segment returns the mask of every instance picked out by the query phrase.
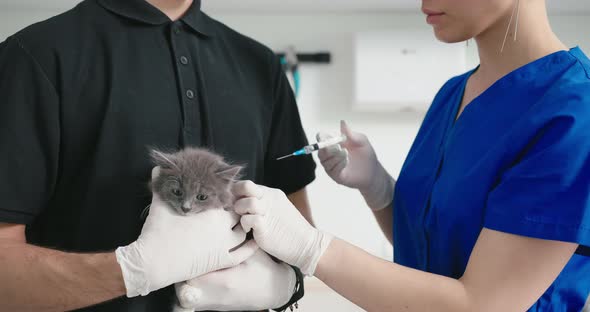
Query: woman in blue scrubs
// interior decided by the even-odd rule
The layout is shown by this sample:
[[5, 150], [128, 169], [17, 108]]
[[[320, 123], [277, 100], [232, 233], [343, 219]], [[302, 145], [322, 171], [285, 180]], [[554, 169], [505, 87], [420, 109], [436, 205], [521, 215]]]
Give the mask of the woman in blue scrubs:
[[423, 10], [438, 39], [445, 42], [458, 42], [474, 38], [479, 50], [480, 65], [466, 74], [450, 79], [438, 93], [425, 118], [396, 182], [383, 168], [366, 137], [342, 125], [342, 130], [348, 137], [341, 149], [323, 150], [319, 156], [327, 172], [336, 182], [360, 190], [387, 237], [393, 242], [395, 264], [383, 261], [308, 225], [282, 193], [246, 182], [236, 184], [235, 193], [243, 198], [236, 203], [236, 211], [243, 215], [241, 222], [245, 229], [253, 228], [254, 237], [261, 248], [280, 259], [300, 268], [309, 275], [315, 275], [339, 293], [364, 309], [373, 311], [581, 311], [590, 291], [590, 99], [590, 61], [579, 48], [567, 49], [550, 29], [544, 0], [422, 0]]

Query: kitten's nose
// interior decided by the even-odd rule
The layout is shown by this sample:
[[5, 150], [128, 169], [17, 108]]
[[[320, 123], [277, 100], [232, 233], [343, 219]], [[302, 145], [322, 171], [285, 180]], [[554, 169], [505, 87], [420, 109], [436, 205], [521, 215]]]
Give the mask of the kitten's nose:
[[187, 213], [190, 212], [191, 208], [191, 207], [182, 206], [182, 208], [181, 208], [183, 212]]

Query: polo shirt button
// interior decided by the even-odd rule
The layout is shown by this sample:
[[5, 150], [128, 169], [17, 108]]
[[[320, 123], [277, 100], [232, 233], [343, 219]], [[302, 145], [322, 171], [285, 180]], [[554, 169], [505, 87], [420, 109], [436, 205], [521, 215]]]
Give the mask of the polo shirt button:
[[189, 99], [193, 99], [195, 94], [194, 95], [194, 91], [193, 91], [189, 89], [189, 90], [186, 91], [186, 95]]
[[173, 27], [173, 31], [176, 35], [180, 34], [181, 31], [179, 26], [175, 25]]
[[187, 65], [188, 63], [189, 62], [187, 57], [183, 56], [180, 57], [180, 61], [183, 65]]

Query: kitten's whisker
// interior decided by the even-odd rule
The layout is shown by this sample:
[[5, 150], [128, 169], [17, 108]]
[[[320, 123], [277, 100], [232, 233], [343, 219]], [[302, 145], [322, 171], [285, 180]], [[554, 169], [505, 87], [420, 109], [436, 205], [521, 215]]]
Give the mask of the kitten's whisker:
[[151, 203], [147, 205], [142, 211], [140, 215], [140, 219], [145, 219], [149, 213], [149, 210], [151, 206]]

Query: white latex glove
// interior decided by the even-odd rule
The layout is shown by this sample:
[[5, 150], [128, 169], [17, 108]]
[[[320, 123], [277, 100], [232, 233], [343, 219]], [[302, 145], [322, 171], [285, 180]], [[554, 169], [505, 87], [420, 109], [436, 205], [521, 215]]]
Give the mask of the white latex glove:
[[253, 256], [235, 267], [210, 273], [183, 283], [176, 284], [176, 293], [180, 303], [180, 307], [176, 307], [174, 311], [202, 311], [206, 310], [221, 311], [255, 311], [279, 308], [286, 304], [291, 298], [295, 291], [296, 277], [294, 270], [286, 264], [274, 262], [267, 253], [260, 249]]
[[[378, 160], [376, 154], [367, 137], [363, 134], [351, 131], [345, 122], [341, 120], [341, 133], [347, 137], [347, 140], [339, 145], [336, 145], [322, 149], [318, 153], [319, 159], [327, 174], [337, 183], [359, 190], [364, 198], [367, 204], [372, 210], [377, 211], [386, 207], [392, 202], [395, 182]], [[318, 141], [324, 141], [334, 136], [324, 133], [318, 133], [316, 136]]]
[[240, 199], [234, 205], [235, 212], [242, 215], [241, 224], [245, 231], [252, 229], [254, 238], [259, 246], [270, 254], [283, 261], [299, 268], [304, 274], [311, 276], [315, 271], [318, 262], [332, 240], [332, 236], [318, 230], [311, 226], [289, 200], [283, 192], [279, 190], [257, 185], [250, 181], [240, 181], [235, 184], [233, 191], [235, 196]]
[[[153, 291], [175, 283], [191, 279], [209, 272], [237, 265], [253, 255], [258, 248], [255, 243], [249, 242], [234, 251], [228, 251], [244, 242], [246, 234], [239, 225], [233, 228], [239, 221], [239, 216], [223, 209], [210, 209], [194, 215], [184, 216], [179, 215], [158, 197], [154, 194], [150, 209], [138, 240], [116, 250], [116, 257], [122, 271], [128, 297], [147, 294]], [[152, 179], [158, 175], [160, 169], [156, 167], [152, 172]]]

